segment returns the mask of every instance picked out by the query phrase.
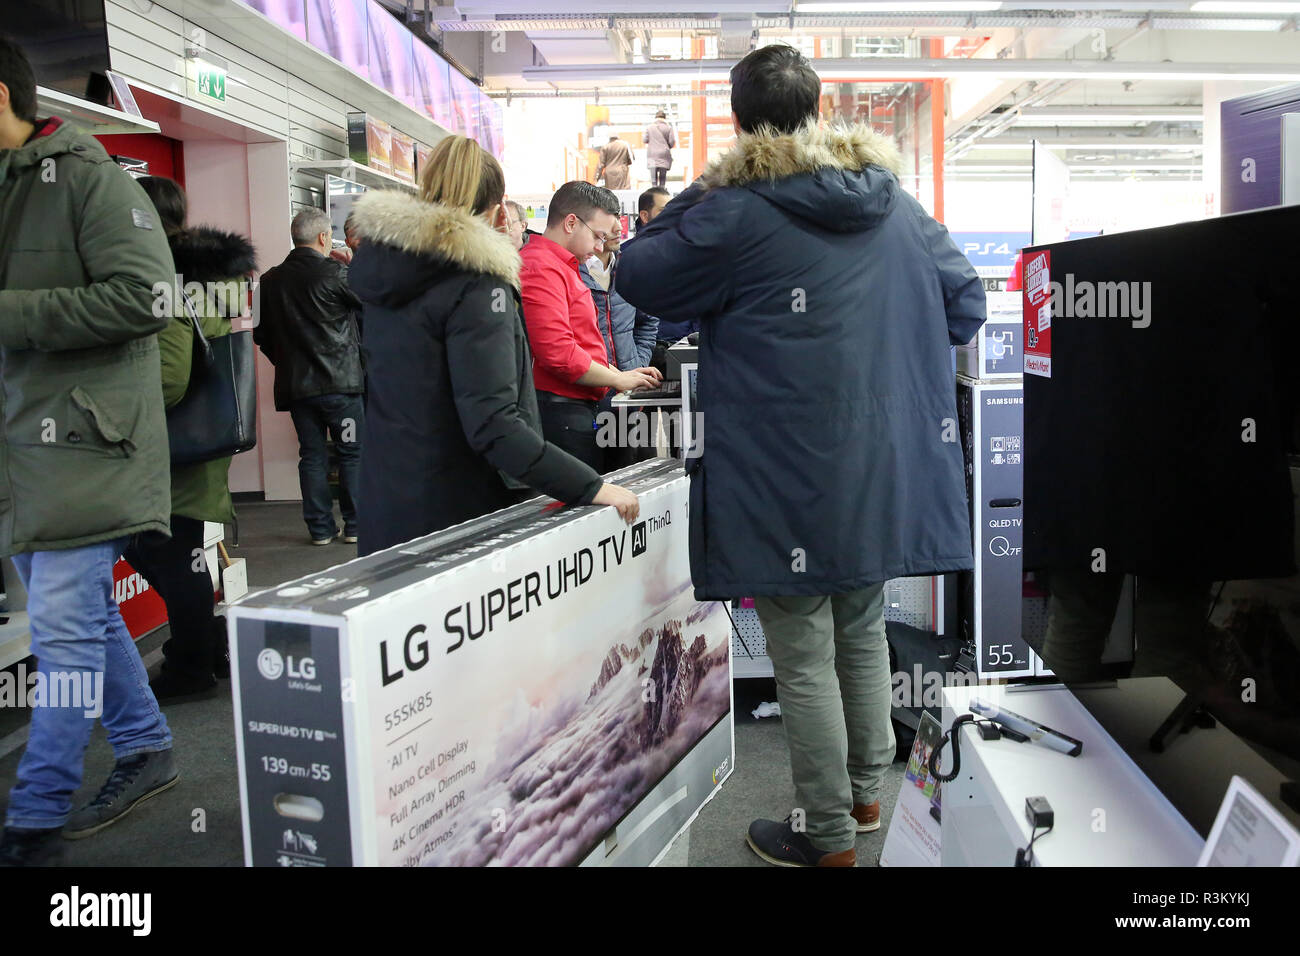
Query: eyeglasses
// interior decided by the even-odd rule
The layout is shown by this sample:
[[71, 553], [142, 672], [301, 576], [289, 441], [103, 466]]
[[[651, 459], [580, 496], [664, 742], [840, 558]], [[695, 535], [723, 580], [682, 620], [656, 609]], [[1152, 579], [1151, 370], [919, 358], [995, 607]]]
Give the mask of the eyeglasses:
[[575, 218], [590, 230], [594, 237], [602, 243], [609, 241], [612, 237], [602, 232], [596, 230], [592, 227], [583, 219], [575, 214]]

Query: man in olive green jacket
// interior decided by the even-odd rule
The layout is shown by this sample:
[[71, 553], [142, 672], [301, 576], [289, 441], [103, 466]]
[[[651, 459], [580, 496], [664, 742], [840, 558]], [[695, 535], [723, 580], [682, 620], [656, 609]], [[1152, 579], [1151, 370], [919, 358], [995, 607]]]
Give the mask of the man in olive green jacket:
[[[156, 213], [143, 192], [93, 138], [55, 119], [37, 119], [34, 74], [18, 46], [0, 37], [0, 396], [4, 424], [0, 440], [0, 555], [11, 556], [27, 591], [31, 644], [48, 694], [33, 707], [29, 739], [10, 797], [0, 847], [0, 865], [46, 864], [59, 858], [61, 832], [72, 839], [98, 831], [142, 799], [175, 784], [171, 732], [149, 689], [146, 671], [113, 599], [112, 567], [133, 532], [169, 529], [169, 458], [156, 333], [169, 319], [154, 310], [154, 285], [172, 282], [173, 261]], [[118, 764], [92, 804], [70, 814], [72, 795], [81, 784], [84, 754], [95, 718], [101, 715]]]

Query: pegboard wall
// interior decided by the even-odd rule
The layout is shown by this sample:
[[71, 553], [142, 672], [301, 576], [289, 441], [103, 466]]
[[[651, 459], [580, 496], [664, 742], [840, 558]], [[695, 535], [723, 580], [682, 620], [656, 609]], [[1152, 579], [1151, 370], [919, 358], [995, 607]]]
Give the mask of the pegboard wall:
[[[933, 592], [936, 579], [929, 577], [891, 579], [884, 586], [884, 619], [927, 630], [934, 630]], [[772, 667], [766, 651], [766, 642], [757, 613], [753, 608], [734, 608], [730, 609], [735, 625], [732, 635], [732, 660], [734, 677], [739, 678], [772, 676]]]

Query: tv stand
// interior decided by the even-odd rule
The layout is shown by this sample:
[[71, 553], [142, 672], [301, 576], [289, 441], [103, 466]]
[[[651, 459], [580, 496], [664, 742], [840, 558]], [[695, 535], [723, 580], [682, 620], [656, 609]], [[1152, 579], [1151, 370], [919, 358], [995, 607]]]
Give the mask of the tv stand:
[[1163, 753], [1172, 737], [1178, 734], [1190, 732], [1194, 727], [1211, 730], [1217, 726], [1215, 719], [1204, 709], [1204, 699], [1200, 695], [1185, 694], [1182, 699], [1151, 737], [1148, 744], [1154, 753]]

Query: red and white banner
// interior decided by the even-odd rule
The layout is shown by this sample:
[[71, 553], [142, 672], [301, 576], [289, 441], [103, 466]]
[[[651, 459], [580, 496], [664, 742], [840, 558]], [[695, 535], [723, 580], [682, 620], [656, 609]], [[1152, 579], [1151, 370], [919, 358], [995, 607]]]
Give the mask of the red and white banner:
[[1022, 284], [1024, 327], [1024, 373], [1051, 378], [1051, 332], [1050, 251], [1023, 254], [1023, 280]]
[[167, 622], [167, 608], [161, 597], [135, 569], [123, 559], [119, 559], [113, 568], [114, 594], [124, 622], [133, 638], [137, 640]]

